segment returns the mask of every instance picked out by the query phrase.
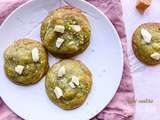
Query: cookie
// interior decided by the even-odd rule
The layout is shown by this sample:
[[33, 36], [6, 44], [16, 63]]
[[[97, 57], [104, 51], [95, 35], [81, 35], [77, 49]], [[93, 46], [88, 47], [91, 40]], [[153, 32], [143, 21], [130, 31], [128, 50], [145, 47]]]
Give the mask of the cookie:
[[29, 85], [37, 83], [46, 73], [48, 70], [48, 56], [46, 51], [42, 44], [34, 40], [28, 39], [22, 39], [18, 40], [8, 47], [4, 52], [4, 61], [5, 59], [4, 68], [5, 72], [8, 78], [13, 82], [19, 85]]
[[67, 58], [72, 57], [81, 53], [89, 46], [90, 41], [90, 37], [91, 33], [90, 30], [90, 26], [86, 16], [82, 13], [82, 11], [77, 8], [75, 8], [68, 6], [64, 6], [66, 7], [59, 8], [49, 14], [43, 21], [41, 27], [40, 36], [41, 34], [41, 39], [44, 45], [49, 52], [54, 56], [61, 58]]
[[82, 63], [80, 61], [68, 59], [64, 59], [53, 65], [49, 70], [49, 71], [46, 76], [45, 83], [46, 90], [47, 94], [51, 101], [63, 109], [69, 110], [74, 109], [82, 105], [86, 99], [91, 89], [92, 83], [92, 76], [90, 70]]
[[133, 50], [137, 58], [142, 62], [148, 65], [155, 65], [160, 63], [160, 24], [158, 23], [146, 23], [141, 25], [135, 30], [135, 31], [132, 38], [132, 44]]

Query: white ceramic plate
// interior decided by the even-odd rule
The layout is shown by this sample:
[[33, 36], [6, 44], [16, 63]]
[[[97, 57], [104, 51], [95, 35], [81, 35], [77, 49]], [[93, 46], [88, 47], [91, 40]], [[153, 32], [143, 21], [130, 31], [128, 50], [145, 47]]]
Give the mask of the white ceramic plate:
[[[122, 76], [123, 66], [123, 58], [122, 49], [118, 35], [108, 18], [104, 16], [104, 14], [97, 9], [95, 7], [84, 1], [76, 0], [66, 0], [65, 2], [61, 0], [33, 0], [25, 4], [14, 11], [5, 21], [1, 26], [0, 31], [0, 41], [1, 39], [0, 48], [0, 70], [1, 74], [0, 81], [0, 94], [2, 98], [9, 107], [17, 114], [23, 118], [27, 120], [87, 120], [91, 118], [101, 111], [110, 101], [115, 94], [120, 82]], [[85, 103], [80, 107], [74, 110], [66, 111], [61, 109], [51, 102], [48, 98], [45, 92], [44, 79], [43, 79], [37, 84], [32, 86], [26, 87], [18, 86], [9, 81], [4, 72], [3, 65], [4, 64], [3, 53], [6, 48], [17, 39], [27, 37], [35, 39], [40, 41], [40, 34], [39, 36], [41, 22], [49, 12], [65, 4], [69, 4], [76, 7], [81, 9], [87, 16], [90, 22], [91, 26], [91, 32], [92, 34], [91, 39], [91, 43], [88, 49], [82, 54], [75, 57], [75, 59], [79, 59], [89, 67], [92, 72], [93, 76], [93, 84], [92, 89]], [[58, 61], [56, 59], [50, 55], [49, 58], [50, 65]]]

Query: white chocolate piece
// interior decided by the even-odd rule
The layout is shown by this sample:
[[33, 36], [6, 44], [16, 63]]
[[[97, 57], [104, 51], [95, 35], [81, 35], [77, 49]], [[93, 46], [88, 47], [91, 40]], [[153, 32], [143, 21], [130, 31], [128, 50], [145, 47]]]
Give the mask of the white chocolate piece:
[[58, 77], [60, 77], [64, 76], [66, 72], [65, 71], [65, 67], [63, 65], [58, 71]]
[[72, 45], [74, 44], [74, 41], [72, 41], [67, 44]]
[[142, 28], [141, 30], [141, 34], [143, 38], [143, 39], [146, 43], [150, 43], [152, 38], [152, 36], [146, 29]]
[[32, 58], [34, 62], [38, 62], [39, 60], [39, 52], [38, 48], [34, 48], [33, 50], [32, 48]]
[[72, 80], [71, 80], [74, 84], [78, 86], [79, 85], [79, 81], [78, 77], [74, 76], [72, 76]]
[[75, 88], [75, 86], [73, 82], [69, 82], [69, 86], [72, 88]]
[[22, 73], [24, 68], [25, 67], [21, 65], [17, 65], [15, 68], [15, 72], [19, 74], [20, 76]]
[[58, 99], [63, 96], [63, 92], [61, 88], [57, 87], [55, 87], [54, 92], [57, 98]]
[[59, 48], [60, 48], [60, 47], [64, 41], [65, 40], [61, 38], [57, 38], [56, 43], [56, 47]]
[[152, 53], [150, 57], [154, 59], [155, 60], [160, 60], [160, 54], [158, 52], [154, 52], [153, 55]]
[[64, 33], [65, 27], [61, 25], [55, 25], [54, 31], [62, 33]]
[[81, 26], [79, 25], [71, 25], [72, 29], [77, 32], [81, 31]]

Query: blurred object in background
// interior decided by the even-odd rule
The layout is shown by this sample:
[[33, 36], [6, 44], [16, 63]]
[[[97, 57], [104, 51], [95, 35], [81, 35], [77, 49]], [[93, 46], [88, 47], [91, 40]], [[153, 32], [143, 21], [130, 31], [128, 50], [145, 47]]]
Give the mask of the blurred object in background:
[[137, 0], [137, 3], [136, 8], [137, 8], [139, 12], [143, 14], [146, 9], [151, 5], [152, 0]]

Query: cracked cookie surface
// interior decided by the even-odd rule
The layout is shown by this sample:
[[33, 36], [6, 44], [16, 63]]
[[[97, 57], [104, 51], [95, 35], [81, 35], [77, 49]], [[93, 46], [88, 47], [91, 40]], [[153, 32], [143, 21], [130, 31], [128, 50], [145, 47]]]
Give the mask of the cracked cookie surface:
[[16, 41], [7, 48], [4, 52], [4, 61], [5, 59], [4, 68], [5, 72], [8, 78], [13, 82], [19, 85], [29, 85], [37, 83], [46, 73], [48, 70], [48, 57], [47, 53], [45, 49], [40, 42], [34, 40], [28, 39], [21, 39]]
[[160, 64], [160, 24], [158, 23], [146, 23], [141, 25], [135, 30], [135, 31], [132, 38], [132, 47], [135, 54], [138, 59], [142, 62], [148, 65], [153, 65]]
[[90, 30], [90, 26], [86, 16], [83, 14], [81, 10], [68, 6], [64, 6], [66, 7], [59, 8], [54, 11], [49, 13], [49, 14], [43, 21], [41, 26], [41, 30], [40, 35], [41, 33], [41, 39], [44, 45], [49, 52], [53, 55], [57, 57], [64, 58], [72, 57], [81, 53], [89, 46], [90, 41], [90, 37], [91, 33]]
[[61, 60], [61, 61], [53, 65], [49, 70], [46, 77], [45, 84], [47, 94], [51, 101], [63, 109], [68, 109], [66, 110], [74, 109], [82, 105], [86, 99], [91, 89], [92, 83], [92, 77], [91, 73], [87, 67], [84, 64], [77, 60], [65, 59], [66, 60]]

